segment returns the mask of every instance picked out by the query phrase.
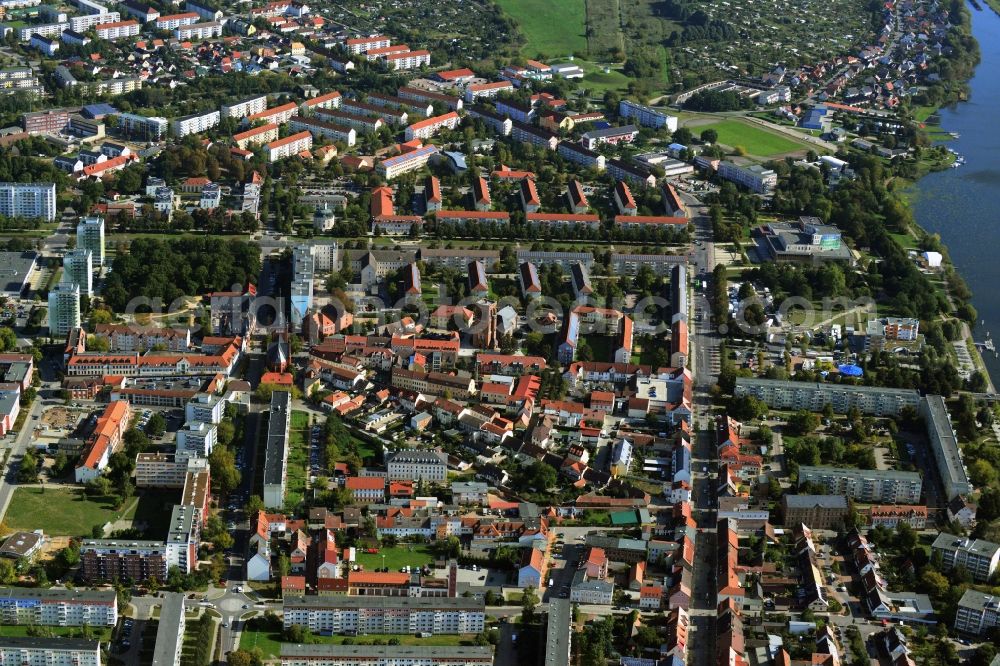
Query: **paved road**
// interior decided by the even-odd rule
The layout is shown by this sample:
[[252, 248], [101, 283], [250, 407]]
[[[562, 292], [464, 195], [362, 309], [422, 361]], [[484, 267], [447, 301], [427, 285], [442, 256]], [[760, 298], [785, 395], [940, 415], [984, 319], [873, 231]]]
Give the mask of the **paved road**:
[[[31, 438], [31, 434], [45, 404], [61, 404], [61, 401], [49, 399], [43, 400], [40, 393], [34, 402], [30, 411], [14, 442], [6, 464], [0, 476], [0, 521], [5, 516], [14, 491], [16, 487], [16, 479], [20, 464]], [[44, 391], [48, 395], [48, 390]]]

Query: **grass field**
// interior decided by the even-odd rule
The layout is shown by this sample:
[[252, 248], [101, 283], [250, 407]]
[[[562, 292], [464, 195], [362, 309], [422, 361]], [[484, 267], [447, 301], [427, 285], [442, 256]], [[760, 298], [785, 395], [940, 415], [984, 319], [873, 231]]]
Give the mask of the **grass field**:
[[[162, 495], [144, 495], [137, 498], [130, 498], [121, 511], [116, 511], [115, 500], [111, 498], [85, 498], [82, 488], [16, 488], [6, 515], [6, 524], [12, 529], [32, 530], [42, 526], [48, 534], [56, 536], [90, 536], [92, 527], [121, 519], [139, 519], [149, 524], [162, 522], [163, 515], [156, 505], [162, 506]], [[167, 506], [166, 518], [168, 521], [171, 507]]]
[[[458, 635], [436, 635], [429, 638], [420, 638], [414, 635], [406, 634], [367, 634], [351, 638], [355, 644], [372, 644], [377, 641], [387, 644], [389, 640], [396, 639], [402, 645], [452, 646], [464, 644], [472, 645], [472, 636]], [[281, 636], [279, 631], [245, 628], [241, 635], [240, 647], [247, 650], [260, 649], [264, 659], [277, 657], [280, 653], [280, 647], [282, 643]], [[342, 644], [347, 637], [343, 636], [316, 636], [316, 642], [322, 644]]]
[[527, 41], [521, 52], [527, 57], [543, 56], [548, 57], [565, 57], [578, 52], [584, 54], [587, 50], [585, 0], [551, 0], [545, 3], [540, 3], [533, 0], [498, 0], [498, 4], [506, 14], [516, 20]]
[[309, 416], [306, 412], [298, 411], [293, 411], [291, 417], [291, 426], [289, 447], [286, 501], [286, 505], [290, 507], [298, 506], [304, 499], [306, 488], [306, 476], [308, 472], [309, 458], [309, 433], [308, 426]]
[[713, 129], [718, 133], [718, 143], [733, 147], [740, 146], [746, 149], [748, 154], [763, 157], [768, 157], [803, 150], [804, 145], [774, 132], [737, 120], [727, 120], [716, 123], [692, 127], [692, 131], [697, 135], [706, 130]]
[[[18, 625], [0, 625], [0, 636], [9, 637], [28, 637], [28, 629], [34, 629], [33, 633], [48, 637], [71, 638], [83, 638], [83, 627], [42, 626]], [[113, 630], [109, 627], [98, 628], [90, 627], [88, 639], [104, 642], [109, 642]]]
[[[433, 558], [426, 546], [405, 544], [392, 548], [382, 548], [378, 554], [358, 553], [356, 562], [364, 566], [367, 571], [385, 566], [391, 571], [396, 571], [405, 566], [417, 566], [421, 567], [432, 562]], [[386, 555], [383, 564], [383, 555]]]

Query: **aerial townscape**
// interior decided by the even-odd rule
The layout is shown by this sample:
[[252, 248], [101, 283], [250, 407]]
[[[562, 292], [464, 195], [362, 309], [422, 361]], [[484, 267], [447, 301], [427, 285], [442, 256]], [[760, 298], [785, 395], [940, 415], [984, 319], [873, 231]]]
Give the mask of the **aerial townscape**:
[[915, 222], [907, 191], [924, 176], [964, 165], [937, 120], [940, 107], [965, 100], [980, 48], [970, 29], [976, 0], [796, 0], [778, 5], [740, 0], [482, 0], [478, 2], [247, 0], [0, 0], [0, 666], [958, 666], [1000, 666], [1000, 401], [985, 363], [996, 351], [944, 242]]

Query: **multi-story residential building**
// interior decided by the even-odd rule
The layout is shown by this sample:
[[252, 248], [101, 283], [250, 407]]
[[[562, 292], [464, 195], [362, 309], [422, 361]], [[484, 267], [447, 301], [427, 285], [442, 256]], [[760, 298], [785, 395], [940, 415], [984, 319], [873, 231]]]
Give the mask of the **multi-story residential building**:
[[161, 581], [166, 580], [167, 570], [166, 546], [164, 542], [145, 540], [84, 539], [80, 547], [81, 571], [83, 579], [88, 582], [123, 580], [144, 581], [153, 579]]
[[177, 462], [173, 454], [144, 452], [137, 455], [135, 470], [136, 486], [140, 488], [152, 487], [173, 488], [183, 488], [187, 474], [187, 464]]
[[252, 146], [269, 143], [277, 140], [279, 136], [279, 128], [277, 124], [269, 123], [235, 134], [232, 138], [234, 143], [241, 149], [245, 150]]
[[483, 630], [485, 619], [485, 606], [482, 600], [460, 597], [401, 597], [376, 595], [354, 596], [299, 596], [285, 599], [283, 603], [284, 627], [302, 626], [319, 635], [356, 634], [454, 634], [477, 633]]
[[771, 408], [797, 410], [820, 411], [829, 403], [835, 412], [843, 414], [855, 407], [863, 414], [879, 416], [898, 416], [904, 407], [920, 408], [920, 397], [917, 390], [818, 383], [797, 382], [754, 378], [738, 378], [735, 387], [735, 396], [751, 395], [758, 398]]
[[393, 157], [380, 161], [376, 167], [376, 173], [387, 180], [391, 180], [396, 177], [405, 173], [421, 169], [435, 155], [439, 152], [436, 146], [428, 144]]
[[15, 637], [14, 636], [0, 637], [0, 664], [16, 666], [101, 666], [102, 662], [100, 641], [70, 638]]
[[611, 159], [606, 162], [607, 173], [614, 179], [621, 181], [627, 181], [639, 186], [650, 187], [655, 186], [656, 182], [655, 176], [638, 166], [619, 159]]
[[185, 417], [188, 422], [192, 421], [213, 424], [218, 424], [223, 419], [228, 402], [224, 396], [211, 393], [199, 393], [185, 405]]
[[30, 36], [29, 46], [36, 49], [46, 56], [54, 56], [58, 51], [60, 47], [59, 41], [54, 37], [46, 37], [38, 34], [34, 34]]
[[546, 130], [527, 124], [512, 120], [512, 125], [511, 138], [517, 141], [550, 150], [555, 150], [559, 142], [558, 137]]
[[15, 91], [19, 91], [38, 94], [44, 92], [44, 88], [41, 85], [32, 68], [28, 67], [11, 67], [0, 69], [0, 94], [9, 94]]
[[63, 131], [69, 122], [71, 114], [69, 110], [63, 109], [52, 109], [43, 111], [24, 113], [21, 118], [24, 131], [30, 134], [51, 133], [57, 133]]
[[80, 289], [81, 296], [91, 297], [93, 293], [93, 261], [92, 254], [88, 249], [77, 248], [66, 252], [63, 262], [64, 271], [61, 280], [66, 283], [77, 285]]
[[154, 664], [169, 666], [180, 666], [186, 620], [185, 597], [184, 593], [166, 592], [162, 596], [162, 601], [160, 605], [160, 612], [152, 658]]
[[39, 218], [45, 221], [54, 221], [56, 214], [56, 189], [54, 183], [20, 183], [2, 182], [0, 186], [0, 215], [13, 218]]
[[117, 117], [120, 131], [129, 136], [155, 141], [159, 141], [165, 137], [169, 128], [169, 121], [162, 117], [148, 117], [130, 113], [118, 113]]
[[804, 524], [813, 529], [839, 529], [848, 515], [848, 505], [847, 498], [842, 495], [795, 495], [787, 494], [782, 497], [782, 504], [784, 524], [789, 527], [793, 527]]
[[111, 455], [119, 450], [123, 444], [123, 436], [130, 424], [132, 413], [130, 405], [126, 400], [115, 400], [110, 402], [98, 419], [93, 431], [88, 438], [79, 462], [75, 469], [75, 479], [77, 483], [85, 483], [97, 477], [108, 465]]
[[146, 23], [156, 20], [160, 15], [159, 11], [151, 6], [130, 0], [126, 0], [121, 6], [126, 14]]
[[439, 116], [431, 117], [408, 126], [405, 131], [405, 137], [408, 142], [414, 139], [426, 139], [435, 135], [443, 129], [454, 129], [458, 124], [460, 120], [456, 112], [452, 111]]
[[447, 455], [434, 451], [408, 450], [391, 453], [386, 461], [388, 478], [392, 480], [419, 480], [433, 482], [444, 482], [447, 478]]
[[754, 193], [768, 194], [777, 186], [777, 175], [774, 171], [755, 164], [743, 167], [728, 161], [721, 161], [718, 168], [718, 175], [724, 179], [747, 188]]
[[535, 109], [532, 105], [519, 102], [513, 99], [501, 99], [496, 102], [496, 112], [510, 118], [514, 121], [522, 123], [529, 123], [534, 119], [536, 114]]
[[921, 400], [920, 411], [925, 421], [930, 447], [945, 490], [946, 497], [949, 501], [957, 496], [970, 494], [975, 490], [969, 479], [955, 433], [943, 397], [939, 395], [927, 395]]
[[922, 486], [921, 476], [915, 472], [888, 470], [863, 470], [848, 468], [813, 466], [800, 466], [799, 471], [799, 485], [810, 482], [824, 486], [829, 494], [845, 495], [861, 502], [875, 503], [919, 504]]
[[633, 143], [638, 136], [639, 132], [637, 127], [633, 125], [627, 125], [619, 127], [611, 127], [603, 129], [592, 130], [583, 134], [581, 138], [581, 144], [586, 148], [590, 150], [595, 149], [598, 145], [605, 144], [616, 145], [620, 143]]
[[469, 107], [468, 112], [469, 116], [480, 119], [490, 128], [499, 135], [504, 136], [510, 136], [513, 126], [511, 119], [499, 114], [492, 110], [479, 105]]
[[[223, 103], [220, 107], [221, 116], [224, 118], [231, 118], [238, 119], [262, 112], [267, 108], [267, 95], [257, 95], [230, 103]], [[181, 24], [168, 26], [168, 29], [174, 29]], [[194, 19], [191, 23], [199, 22], [196, 14]]]
[[180, 26], [174, 30], [175, 37], [179, 40], [211, 39], [222, 35], [222, 24], [215, 21], [210, 21], [206, 22]]
[[535, 264], [530, 262], [522, 262], [519, 267], [518, 276], [522, 294], [526, 297], [533, 299], [542, 296], [542, 289], [537, 270]]
[[463, 100], [459, 97], [421, 89], [406, 86], [402, 86], [397, 91], [398, 96], [403, 99], [430, 104], [437, 102], [441, 103], [451, 110], [460, 111], [463, 107]]
[[683, 229], [688, 225], [689, 221], [687, 218], [679, 217], [632, 215], [623, 214], [615, 216], [614, 221], [616, 227], [624, 230], [647, 229]]
[[629, 100], [621, 100], [619, 104], [619, 116], [624, 119], [629, 120], [633, 120], [643, 127], [650, 127], [656, 129], [665, 128], [670, 132], [676, 131], [678, 122], [678, 118], [675, 116], [668, 115], [656, 110]]
[[305, 151], [309, 151], [312, 147], [313, 140], [312, 135], [309, 131], [303, 131], [269, 143], [264, 146], [264, 151], [268, 161], [272, 163], [290, 157], [295, 156]]
[[340, 92], [336, 91], [331, 92], [319, 95], [313, 98], [303, 101], [300, 105], [300, 110], [303, 115], [308, 115], [312, 112], [318, 109], [335, 109], [340, 107], [342, 102], [342, 96]]
[[218, 125], [221, 119], [221, 114], [219, 110], [193, 114], [178, 118], [173, 121], [173, 133], [177, 138], [181, 138], [190, 134], [200, 133]]
[[37, 24], [26, 27], [19, 28], [17, 31], [19, 41], [24, 42], [33, 42], [35, 35], [52, 40], [58, 39], [61, 33], [72, 26], [67, 22], [57, 22], [46, 24]]
[[976, 581], [985, 582], [995, 573], [1000, 562], [1000, 544], [993, 543], [988, 541], [957, 536], [942, 531], [932, 544], [932, 554], [937, 553], [941, 555], [942, 561], [942, 567], [946, 570], [950, 570], [961, 565]]
[[[86, 14], [77, 16], [69, 17], [70, 29], [78, 33], [83, 33], [92, 29], [98, 29], [109, 24], [114, 24], [121, 23], [121, 14], [116, 11], [105, 11]], [[102, 38], [101, 33], [98, 31], [98, 36]], [[129, 27], [129, 31], [133, 30]]]
[[155, 25], [158, 30], [173, 30], [182, 26], [194, 24], [199, 22], [201, 18], [196, 12], [185, 12], [180, 14], [165, 15], [161, 16], [156, 20]]
[[390, 45], [390, 38], [379, 35], [377, 36], [366, 37], [347, 39], [344, 44], [350, 54], [355, 55], [365, 53], [369, 50], [379, 48], [383, 48]]
[[340, 125], [349, 126], [363, 133], [372, 133], [377, 131], [386, 125], [385, 121], [381, 117], [361, 115], [333, 109], [320, 108], [315, 110], [315, 115], [320, 119]]
[[141, 25], [138, 21], [132, 19], [128, 20], [97, 24], [94, 29], [97, 35], [100, 39], [113, 40], [135, 36], [139, 34]]
[[873, 505], [865, 512], [871, 526], [882, 526], [893, 530], [901, 523], [905, 523], [917, 530], [923, 530], [927, 524], [928, 510], [927, 506], [919, 506]]
[[400, 53], [388, 54], [382, 57], [382, 58], [390, 70], [395, 71], [413, 69], [430, 65], [431, 57], [430, 52], [426, 50], [417, 50]]
[[372, 92], [367, 95], [367, 101], [369, 105], [390, 108], [406, 109], [411, 112], [427, 117], [433, 116], [434, 111], [433, 103], [428, 102], [421, 102], [390, 95], [381, 94], [381, 93]]
[[381, 646], [317, 644], [286, 644], [281, 646], [281, 666], [493, 666], [493, 646], [444, 646], [410, 645]]
[[271, 397], [265, 456], [263, 501], [266, 508], [279, 508], [284, 505], [287, 476], [288, 441], [290, 428], [291, 410], [291, 393], [284, 391], [274, 391]]
[[293, 101], [285, 104], [258, 112], [247, 116], [244, 122], [245, 125], [257, 122], [270, 123], [281, 125], [298, 115], [299, 107]]
[[313, 281], [315, 269], [315, 261], [313, 255], [313, 246], [305, 245], [299, 245], [293, 248], [292, 260], [293, 274], [290, 289], [290, 317], [292, 325], [296, 330], [300, 330], [308, 312], [312, 309], [313, 299]]
[[325, 121], [314, 118], [299, 118], [291, 119], [289, 126], [292, 132], [308, 131], [315, 137], [324, 137], [333, 141], [342, 141], [349, 147], [356, 145], [357, 132], [354, 128]]
[[357, 114], [378, 117], [390, 125], [405, 125], [410, 115], [406, 111], [392, 106], [388, 106], [372, 104], [349, 98], [342, 101], [341, 107], [344, 111]]
[[185, 461], [190, 458], [207, 458], [211, 453], [217, 441], [217, 429], [214, 424], [194, 421], [188, 421], [176, 434], [176, 448], [178, 460]]
[[[553, 213], [547, 213], [529, 212], [525, 214], [526, 223], [539, 229], [562, 228], [584, 228], [594, 230], [600, 228], [600, 218], [597, 214]], [[526, 180], [526, 183], [532, 181]]]
[[959, 601], [957, 606], [954, 627], [957, 631], [978, 636], [1000, 625], [1000, 597], [973, 589], [967, 589]]
[[502, 93], [514, 91], [514, 85], [509, 81], [500, 81], [491, 83], [475, 84], [470, 84], [465, 89], [464, 101], [468, 103], [473, 103], [477, 100], [483, 98], [492, 98]]
[[93, 273], [99, 271], [105, 260], [105, 222], [103, 217], [84, 217], [77, 225], [77, 248], [89, 251], [91, 256]]
[[50, 336], [65, 336], [69, 331], [80, 327], [81, 323], [80, 289], [79, 285], [62, 282], [48, 293], [48, 324]]
[[611, 606], [614, 590], [614, 583], [608, 580], [596, 579], [588, 579], [587, 575], [585, 570], [578, 570], [575, 574], [571, 587], [570, 596], [570, 601], [574, 603], [592, 605], [600, 605]]
[[567, 141], [561, 141], [558, 145], [557, 151], [560, 156], [569, 161], [579, 165], [585, 168], [594, 168], [598, 170], [604, 170], [606, 165], [606, 158], [602, 155], [584, 147], [578, 143]]
[[5, 625], [86, 626], [115, 626], [118, 618], [117, 594], [112, 590], [22, 588], [6, 587], [0, 589], [0, 622]]

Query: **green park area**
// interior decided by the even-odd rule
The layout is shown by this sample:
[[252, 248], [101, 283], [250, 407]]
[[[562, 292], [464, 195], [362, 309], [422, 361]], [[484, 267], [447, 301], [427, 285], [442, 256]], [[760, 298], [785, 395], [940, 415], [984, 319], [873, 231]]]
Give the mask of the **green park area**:
[[83, 638], [105, 642], [110, 640], [112, 631], [110, 627], [89, 627], [13, 625], [0, 625], [0, 636], [7, 637], [28, 637]]
[[103, 525], [117, 521], [128, 521], [149, 532], [162, 532], [167, 526], [172, 505], [177, 500], [178, 492], [144, 492], [126, 500], [123, 506], [119, 506], [116, 497], [87, 497], [82, 488], [20, 487], [15, 490], [5, 520], [8, 528], [18, 530], [33, 530], [42, 527], [49, 536], [89, 536], [94, 526]]
[[392, 571], [397, 571], [404, 566], [417, 567], [422, 567], [429, 564], [433, 561], [433, 556], [426, 546], [413, 544], [404, 544], [389, 548], [381, 548], [378, 553], [370, 553], [360, 552], [364, 549], [359, 548], [356, 559], [357, 564], [363, 565], [366, 570], [373, 570], [378, 568], [385, 567]]
[[691, 126], [692, 133], [699, 136], [706, 130], [715, 130], [719, 136], [717, 142], [726, 146], [744, 148], [748, 154], [760, 157], [769, 157], [803, 150], [807, 147], [801, 143], [772, 131], [756, 126], [740, 120], [727, 120], [706, 125]]
[[585, 53], [587, 49], [586, 13], [584, 0], [552, 0], [540, 3], [535, 0], [498, 0], [499, 5], [507, 15], [516, 20], [526, 39], [522, 52], [526, 57], [533, 58], [539, 56], [550, 58], [570, 56], [575, 53]]
[[291, 417], [291, 426], [290, 430], [286, 502], [287, 506], [294, 507], [299, 505], [304, 500], [306, 489], [306, 479], [309, 463], [309, 414], [302, 411], [293, 411]]
[[[353, 644], [390, 644], [390, 641], [403, 645], [450, 646], [465, 644], [473, 645], [473, 637], [465, 635], [435, 635], [426, 639], [408, 634], [365, 634], [354, 637], [340, 636], [312, 636], [311, 640], [319, 644], [342, 644], [348, 641]], [[269, 628], [250, 622], [241, 634], [240, 647], [245, 650], [259, 650], [264, 660], [279, 657], [282, 641], [280, 627]]]

